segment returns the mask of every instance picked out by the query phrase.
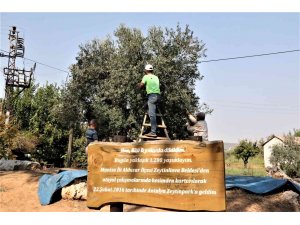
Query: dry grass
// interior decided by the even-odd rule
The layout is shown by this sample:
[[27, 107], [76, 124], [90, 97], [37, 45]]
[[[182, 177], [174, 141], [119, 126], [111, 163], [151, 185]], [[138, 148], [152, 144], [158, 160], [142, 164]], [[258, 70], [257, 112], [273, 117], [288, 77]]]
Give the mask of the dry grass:
[[4, 187], [0, 186], [0, 192], [6, 192], [6, 189]]
[[230, 157], [226, 157], [225, 162], [225, 171], [226, 175], [239, 175], [258, 176], [267, 176], [267, 173], [264, 167], [264, 163], [262, 155], [259, 155], [253, 158], [249, 158], [248, 168], [246, 169], [245, 170], [243, 162], [240, 158], [240, 160], [236, 159], [233, 155], [228, 156]]

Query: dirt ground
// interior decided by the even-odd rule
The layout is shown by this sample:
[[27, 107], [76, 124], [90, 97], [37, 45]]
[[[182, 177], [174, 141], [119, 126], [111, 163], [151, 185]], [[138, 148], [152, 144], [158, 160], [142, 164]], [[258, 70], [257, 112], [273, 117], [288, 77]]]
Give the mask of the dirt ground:
[[[100, 210], [89, 209], [86, 205], [86, 201], [70, 200], [61, 200], [49, 205], [45, 206], [40, 205], [37, 192], [38, 190], [38, 179], [46, 172], [40, 171], [0, 171], [0, 211], [3, 212], [99, 212]], [[300, 208], [299, 199], [288, 200], [281, 198], [283, 191], [275, 194], [263, 196], [251, 194], [241, 190], [230, 190], [226, 192], [226, 197], [227, 211], [232, 212], [299, 212]], [[124, 204], [124, 212], [157, 212], [168, 211], [166, 210], [142, 206], [130, 205]], [[110, 212], [110, 207], [105, 205], [100, 211], [103, 212]]]

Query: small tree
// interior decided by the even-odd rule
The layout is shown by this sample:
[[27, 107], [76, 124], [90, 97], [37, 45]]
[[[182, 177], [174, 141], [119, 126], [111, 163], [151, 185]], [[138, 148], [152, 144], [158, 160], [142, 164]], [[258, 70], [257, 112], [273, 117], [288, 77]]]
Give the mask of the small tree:
[[256, 145], [256, 143], [252, 143], [252, 142], [245, 139], [246, 140], [241, 140], [238, 146], [234, 148], [234, 154], [237, 159], [242, 159], [244, 164], [244, 168], [247, 168], [247, 166], [249, 158], [256, 156], [259, 152], [259, 148]]
[[270, 161], [274, 166], [279, 166], [288, 176], [293, 177], [300, 177], [300, 145], [295, 142], [295, 140], [294, 136], [290, 133], [285, 137], [284, 141], [284, 144], [276, 145], [273, 147], [271, 156]]

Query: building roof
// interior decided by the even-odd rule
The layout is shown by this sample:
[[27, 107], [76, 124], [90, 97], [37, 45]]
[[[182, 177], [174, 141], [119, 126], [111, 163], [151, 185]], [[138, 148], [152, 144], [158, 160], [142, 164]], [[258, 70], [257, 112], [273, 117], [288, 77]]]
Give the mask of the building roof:
[[267, 140], [267, 141], [263, 143], [263, 146], [273, 139], [276, 138], [277, 138], [283, 142], [284, 141], [284, 137], [283, 136], [273, 135]]
[[[263, 142], [263, 146], [273, 139], [276, 138], [277, 138], [283, 142], [284, 142], [285, 138], [284, 136], [274, 135], [272, 135], [264, 144]], [[295, 142], [300, 145], [300, 137], [294, 137]]]

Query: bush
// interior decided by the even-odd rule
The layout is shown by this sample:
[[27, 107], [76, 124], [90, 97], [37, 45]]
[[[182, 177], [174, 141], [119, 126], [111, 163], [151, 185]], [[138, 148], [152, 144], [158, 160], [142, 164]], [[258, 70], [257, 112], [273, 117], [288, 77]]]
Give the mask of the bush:
[[12, 124], [5, 125], [5, 117], [2, 113], [0, 116], [0, 160], [1, 158], [10, 159], [12, 156], [12, 151], [13, 139], [16, 135], [18, 132], [18, 130], [16, 126]]
[[35, 150], [38, 143], [38, 138], [30, 132], [28, 131], [19, 131], [19, 126], [15, 125], [14, 123], [15, 121], [13, 117], [10, 118], [10, 123], [7, 125], [5, 125], [5, 116], [1, 115], [0, 116], [0, 158], [11, 159], [13, 158], [13, 155], [17, 155], [17, 158], [22, 155], [24, 158], [24, 154], [29, 153], [33, 153]]
[[34, 135], [31, 133], [27, 131], [19, 131], [15, 136], [12, 141], [12, 150], [19, 151], [25, 153], [31, 153], [35, 151], [38, 143], [38, 138]]
[[293, 177], [300, 177], [300, 147], [295, 141], [294, 137], [290, 134], [286, 135], [288, 136], [285, 136], [284, 144], [279, 145], [275, 145], [273, 148], [272, 153], [270, 160], [270, 161], [273, 165], [274, 166], [279, 166], [288, 176]]
[[85, 137], [81, 137], [76, 139], [75, 139], [73, 143], [72, 152], [73, 150], [71, 157], [72, 167], [81, 168], [86, 168], [87, 162], [87, 156], [85, 152], [86, 144], [86, 139]]

